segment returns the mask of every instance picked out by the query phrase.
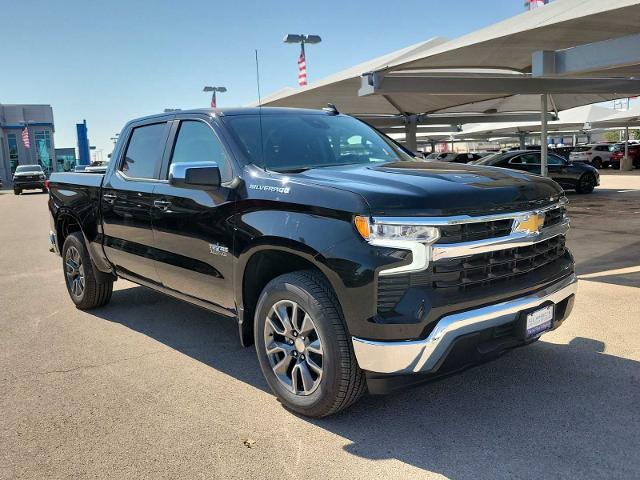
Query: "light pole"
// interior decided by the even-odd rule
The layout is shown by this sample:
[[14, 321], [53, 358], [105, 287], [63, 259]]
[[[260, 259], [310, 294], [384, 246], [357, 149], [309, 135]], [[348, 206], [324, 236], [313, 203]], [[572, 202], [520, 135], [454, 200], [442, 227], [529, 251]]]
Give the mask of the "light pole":
[[211, 108], [217, 108], [217, 105], [216, 92], [223, 93], [227, 91], [226, 87], [221, 87], [205, 86], [203, 90], [205, 92], [212, 92], [211, 102], [210, 104]]
[[322, 42], [321, 37], [317, 35], [297, 34], [287, 34], [282, 41], [285, 43], [301, 44], [301, 52], [298, 61], [298, 82], [299, 86], [307, 86], [307, 81], [306, 56], [305, 51], [305, 44], [316, 44]]

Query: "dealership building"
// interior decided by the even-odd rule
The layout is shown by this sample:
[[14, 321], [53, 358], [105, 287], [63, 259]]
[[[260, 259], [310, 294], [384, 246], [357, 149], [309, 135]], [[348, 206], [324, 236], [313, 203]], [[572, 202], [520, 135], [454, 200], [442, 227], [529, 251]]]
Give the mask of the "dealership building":
[[[39, 164], [47, 171], [52, 171], [56, 169], [56, 161], [54, 139], [54, 124], [52, 107], [48, 105], [34, 105], [0, 104], [0, 179], [6, 184], [10, 183], [13, 172], [18, 165]], [[28, 135], [28, 142], [23, 137], [25, 127]], [[29, 148], [24, 144], [28, 143]]]

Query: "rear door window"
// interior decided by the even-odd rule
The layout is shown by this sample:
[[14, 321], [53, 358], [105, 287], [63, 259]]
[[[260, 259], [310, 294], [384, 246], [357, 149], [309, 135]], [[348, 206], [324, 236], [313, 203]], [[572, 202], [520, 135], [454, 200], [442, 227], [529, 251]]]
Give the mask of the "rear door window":
[[166, 131], [167, 123], [163, 122], [138, 127], [133, 129], [120, 169], [127, 177], [146, 179], [157, 179], [164, 151], [166, 139]]
[[514, 164], [526, 164], [524, 165], [540, 164], [540, 155], [536, 153], [525, 153], [511, 160], [509, 163]]

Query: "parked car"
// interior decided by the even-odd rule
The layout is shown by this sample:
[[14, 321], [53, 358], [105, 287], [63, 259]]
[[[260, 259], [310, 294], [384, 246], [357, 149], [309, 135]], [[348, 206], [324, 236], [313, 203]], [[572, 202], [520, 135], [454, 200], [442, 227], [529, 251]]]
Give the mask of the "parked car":
[[13, 176], [13, 189], [15, 195], [20, 195], [23, 190], [34, 189], [40, 189], [44, 192], [47, 192], [46, 183], [47, 178], [45, 173], [40, 165], [21, 165], [17, 167]]
[[468, 163], [479, 159], [482, 157], [478, 154], [472, 153], [441, 152], [443, 153], [433, 153], [427, 156], [424, 160], [435, 161], [447, 162], [462, 163]]
[[[548, 153], [548, 175], [565, 189], [575, 190], [579, 193], [591, 193], [600, 183], [600, 177], [597, 169], [588, 164], [581, 162], [572, 163], [554, 153]], [[477, 165], [500, 167], [523, 171], [531, 173], [539, 174], [541, 170], [541, 151], [512, 151], [480, 160]]]
[[549, 150], [550, 151], [568, 160], [570, 159], [570, 155], [573, 151], [576, 148], [573, 146], [558, 146], [554, 147], [550, 147]]
[[611, 159], [614, 148], [614, 144], [604, 143], [597, 144], [576, 146], [570, 154], [568, 159], [572, 162], [582, 162], [591, 164], [594, 168], [607, 168], [611, 163]]
[[80, 310], [105, 306], [111, 299], [114, 280], [123, 278], [237, 320], [242, 345], [255, 344], [259, 363], [268, 384], [284, 406], [312, 418], [329, 415], [351, 405], [366, 391], [382, 393], [454, 372], [537, 340], [543, 333], [558, 327], [571, 312], [577, 285], [573, 259], [564, 242], [569, 227], [562, 188], [551, 179], [509, 170], [416, 160], [383, 135], [358, 120], [335, 112], [272, 108], [184, 110], [128, 122], [121, 133], [106, 174], [53, 173], [50, 183], [51, 244], [62, 255], [63, 276], [71, 299]]
[[85, 167], [83, 171], [86, 173], [106, 173], [108, 166], [109, 162], [107, 161], [95, 161], [90, 164], [90, 165]]
[[[610, 161], [611, 166], [615, 169], [619, 169], [621, 161], [624, 156], [625, 150], [625, 144], [623, 143], [613, 145]], [[629, 143], [628, 148], [628, 153], [631, 158], [633, 166], [636, 168], [640, 168], [640, 145], [636, 143]]]

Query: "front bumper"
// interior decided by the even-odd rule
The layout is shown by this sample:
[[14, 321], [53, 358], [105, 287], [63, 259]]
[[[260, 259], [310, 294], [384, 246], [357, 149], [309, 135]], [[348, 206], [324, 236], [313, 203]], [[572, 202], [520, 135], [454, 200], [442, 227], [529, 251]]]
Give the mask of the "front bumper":
[[[440, 319], [430, 334], [426, 339], [407, 341], [373, 341], [352, 337], [354, 352], [360, 368], [366, 371], [385, 374], [435, 373], [445, 360], [455, 342], [463, 336], [511, 323], [517, 321], [522, 312], [550, 303], [557, 305], [575, 295], [577, 288], [577, 280], [575, 273], [535, 293], [499, 303], [449, 315]], [[554, 320], [554, 328], [569, 315], [573, 302], [567, 301], [562, 316]]]
[[23, 181], [25, 182], [18, 181], [14, 181], [13, 185], [14, 189], [45, 189], [45, 180], [35, 180], [33, 181]]

